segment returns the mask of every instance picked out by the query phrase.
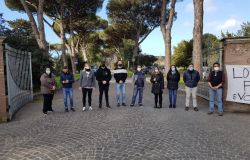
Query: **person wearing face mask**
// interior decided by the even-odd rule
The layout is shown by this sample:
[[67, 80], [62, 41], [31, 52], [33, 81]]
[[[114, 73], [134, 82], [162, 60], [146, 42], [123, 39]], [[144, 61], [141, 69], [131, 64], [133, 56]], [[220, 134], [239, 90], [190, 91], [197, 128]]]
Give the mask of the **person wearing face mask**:
[[130, 106], [133, 107], [135, 104], [136, 98], [139, 91], [139, 103], [138, 101], [139, 106], [143, 106], [142, 100], [143, 98], [143, 92], [145, 80], [145, 76], [140, 65], [139, 66], [138, 64], [137, 69], [134, 74], [132, 79], [133, 79], [134, 84], [134, 88], [133, 92], [132, 101]]
[[192, 97], [193, 103], [194, 111], [198, 111], [197, 102], [197, 89], [198, 83], [200, 80], [200, 75], [198, 71], [194, 70], [194, 65], [192, 64], [190, 64], [187, 71], [185, 71], [183, 76], [183, 80], [185, 83], [186, 99], [186, 105], [185, 110], [187, 111], [189, 110], [190, 98], [190, 97], [192, 93]]
[[86, 109], [86, 99], [88, 95], [88, 104], [89, 108], [88, 108], [91, 112], [92, 108], [91, 104], [92, 102], [92, 92], [96, 85], [95, 75], [93, 71], [92, 72], [88, 63], [85, 63], [83, 72], [82, 70], [80, 74], [80, 79], [79, 81], [80, 85], [79, 89], [82, 90], [83, 97], [82, 99], [83, 107], [82, 111], [85, 111]]
[[116, 82], [115, 85], [116, 99], [117, 103], [117, 107], [120, 107], [120, 105], [125, 106], [126, 106], [125, 99], [126, 101], [126, 84], [125, 82], [127, 78], [127, 71], [123, 65], [122, 61], [120, 59], [117, 63], [117, 67], [114, 70], [114, 77]]
[[106, 103], [106, 107], [111, 108], [109, 102], [109, 94], [108, 96], [109, 88], [109, 82], [111, 79], [112, 78], [110, 69], [107, 68], [104, 61], [103, 63], [102, 61], [102, 63], [96, 73], [96, 80], [98, 81], [99, 89], [99, 108], [102, 108], [102, 102], [103, 93], [104, 91]]
[[223, 89], [222, 88], [225, 81], [225, 77], [224, 76], [223, 71], [220, 71], [220, 64], [218, 63], [214, 63], [213, 66], [214, 71], [210, 72], [208, 79], [208, 84], [210, 88], [209, 89], [209, 99], [210, 97], [209, 106], [209, 110], [208, 114], [210, 115], [213, 114], [214, 110], [214, 106], [215, 96], [217, 96], [218, 108], [218, 114], [219, 116], [223, 116], [223, 108], [222, 97], [222, 93]]
[[68, 112], [68, 96], [70, 100], [70, 110], [74, 112], [75, 110], [73, 104], [73, 90], [72, 85], [74, 82], [74, 78], [73, 74], [69, 72], [69, 70], [67, 66], [66, 65], [63, 69], [63, 71], [60, 77], [60, 81], [62, 85], [63, 91], [64, 100], [64, 104], [65, 112]]
[[[150, 80], [152, 84], [152, 88], [151, 92], [154, 94], [155, 98], [155, 104], [154, 108], [162, 108], [162, 97], [164, 86], [164, 79], [163, 75], [160, 71], [158, 67], [155, 67], [154, 73], [152, 75]], [[158, 104], [158, 100], [159, 102], [159, 107]]]
[[176, 108], [177, 92], [178, 88], [178, 84], [180, 80], [180, 75], [175, 65], [172, 65], [167, 75], [167, 86], [169, 93], [169, 101], [170, 103], [169, 108]]
[[53, 112], [52, 106], [52, 102], [54, 94], [55, 89], [56, 89], [55, 85], [55, 81], [54, 76], [51, 72], [50, 68], [48, 66], [45, 71], [46, 72], [42, 74], [40, 78], [41, 86], [41, 93], [42, 93], [44, 98], [43, 101], [43, 113], [46, 114], [47, 114], [48, 111], [52, 111]]

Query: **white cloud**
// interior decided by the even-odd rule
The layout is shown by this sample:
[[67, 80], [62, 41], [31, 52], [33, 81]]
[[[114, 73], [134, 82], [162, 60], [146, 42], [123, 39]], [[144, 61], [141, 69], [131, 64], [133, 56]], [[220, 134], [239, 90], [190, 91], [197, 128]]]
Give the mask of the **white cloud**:
[[[217, 9], [216, 5], [214, 0], [204, 0], [204, 12], [208, 13], [215, 12]], [[192, 12], [194, 11], [194, 7], [192, 2], [191, 2], [187, 4], [185, 9], [187, 13], [188, 12]]]
[[229, 18], [231, 19], [228, 19], [225, 21], [217, 25], [217, 29], [221, 30], [225, 30], [232, 29], [238, 27], [241, 23], [237, 20], [233, 18]]

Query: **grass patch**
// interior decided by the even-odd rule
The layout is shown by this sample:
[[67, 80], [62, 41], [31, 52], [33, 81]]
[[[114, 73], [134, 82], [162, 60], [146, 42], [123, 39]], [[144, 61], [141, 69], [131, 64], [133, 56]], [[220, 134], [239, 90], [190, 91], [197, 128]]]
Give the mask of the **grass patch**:
[[[56, 76], [55, 78], [56, 84], [56, 89], [61, 89], [62, 87], [62, 85], [60, 81], [60, 76]], [[80, 78], [80, 74], [78, 73], [76, 74], [74, 74], [74, 79], [77, 80]]]

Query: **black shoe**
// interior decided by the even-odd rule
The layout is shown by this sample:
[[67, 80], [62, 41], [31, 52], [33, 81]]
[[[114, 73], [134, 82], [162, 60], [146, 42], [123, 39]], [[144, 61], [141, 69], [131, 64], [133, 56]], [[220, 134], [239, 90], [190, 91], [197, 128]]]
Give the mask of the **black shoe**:
[[102, 108], [102, 105], [100, 103], [99, 108]]
[[134, 104], [130, 104], [130, 107], [134, 107]]
[[176, 108], [176, 105], [173, 105], [173, 108]]
[[48, 113], [44, 111], [43, 110], [43, 114], [47, 115]]
[[194, 107], [194, 111], [198, 112], [196, 111], [198, 111], [198, 108], [196, 107]]
[[122, 103], [122, 106], [126, 106], [126, 104], [124, 103]]
[[117, 107], [120, 107], [120, 104], [118, 102]]
[[111, 106], [109, 105], [105, 106], [108, 108], [111, 108]]
[[48, 110], [48, 112], [55, 112], [53, 111], [55, 110], [52, 109]]
[[73, 108], [70, 109], [72, 110], [70, 111], [75, 112], [75, 109]]
[[160, 105], [159, 108], [162, 108], [162, 105]]
[[171, 105], [170, 103], [169, 108], [172, 108], [172, 104]]
[[142, 102], [141, 104], [140, 102], [139, 106], [143, 106]]
[[69, 108], [65, 109], [65, 113], [66, 112], [70, 111], [67, 109]]
[[185, 107], [185, 110], [188, 111], [189, 109], [189, 107]]
[[210, 115], [214, 113], [213, 112], [209, 112], [206, 114]]
[[218, 113], [218, 116], [223, 116], [223, 113]]

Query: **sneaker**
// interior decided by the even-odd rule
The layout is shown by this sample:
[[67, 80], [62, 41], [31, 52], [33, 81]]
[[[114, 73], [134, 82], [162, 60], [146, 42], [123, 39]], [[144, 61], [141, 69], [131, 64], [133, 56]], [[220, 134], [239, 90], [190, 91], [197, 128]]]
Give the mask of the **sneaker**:
[[196, 111], [198, 111], [198, 108], [196, 107], [194, 107], [194, 111], [198, 112]]
[[122, 106], [126, 106], [126, 103], [122, 103]]
[[140, 102], [139, 106], [143, 106], [142, 102], [141, 104]]
[[130, 107], [134, 107], [134, 104], [130, 104]]
[[90, 106], [89, 105], [89, 110], [92, 111], [94, 109]]
[[223, 116], [223, 113], [218, 113], [218, 116]]
[[44, 116], [45, 115], [49, 114], [47, 112], [43, 112]]
[[82, 111], [85, 111], [86, 109], [86, 107], [83, 107]]
[[185, 110], [188, 111], [189, 109], [189, 107], [185, 107]]
[[118, 102], [117, 107], [120, 107], [120, 104]]
[[67, 109], [69, 108], [65, 109], [65, 113], [66, 112], [70, 111]]
[[100, 103], [99, 108], [102, 108], [102, 105]]
[[173, 108], [176, 108], [176, 105], [173, 105]]
[[52, 109], [50, 110], [47, 111], [49, 112], [54, 112], [54, 110]]
[[70, 109], [72, 110], [70, 111], [75, 112], [75, 109], [73, 108]]
[[172, 104], [171, 105], [170, 103], [169, 108], [172, 108]]
[[210, 115], [214, 113], [213, 112], [209, 112], [206, 114]]

